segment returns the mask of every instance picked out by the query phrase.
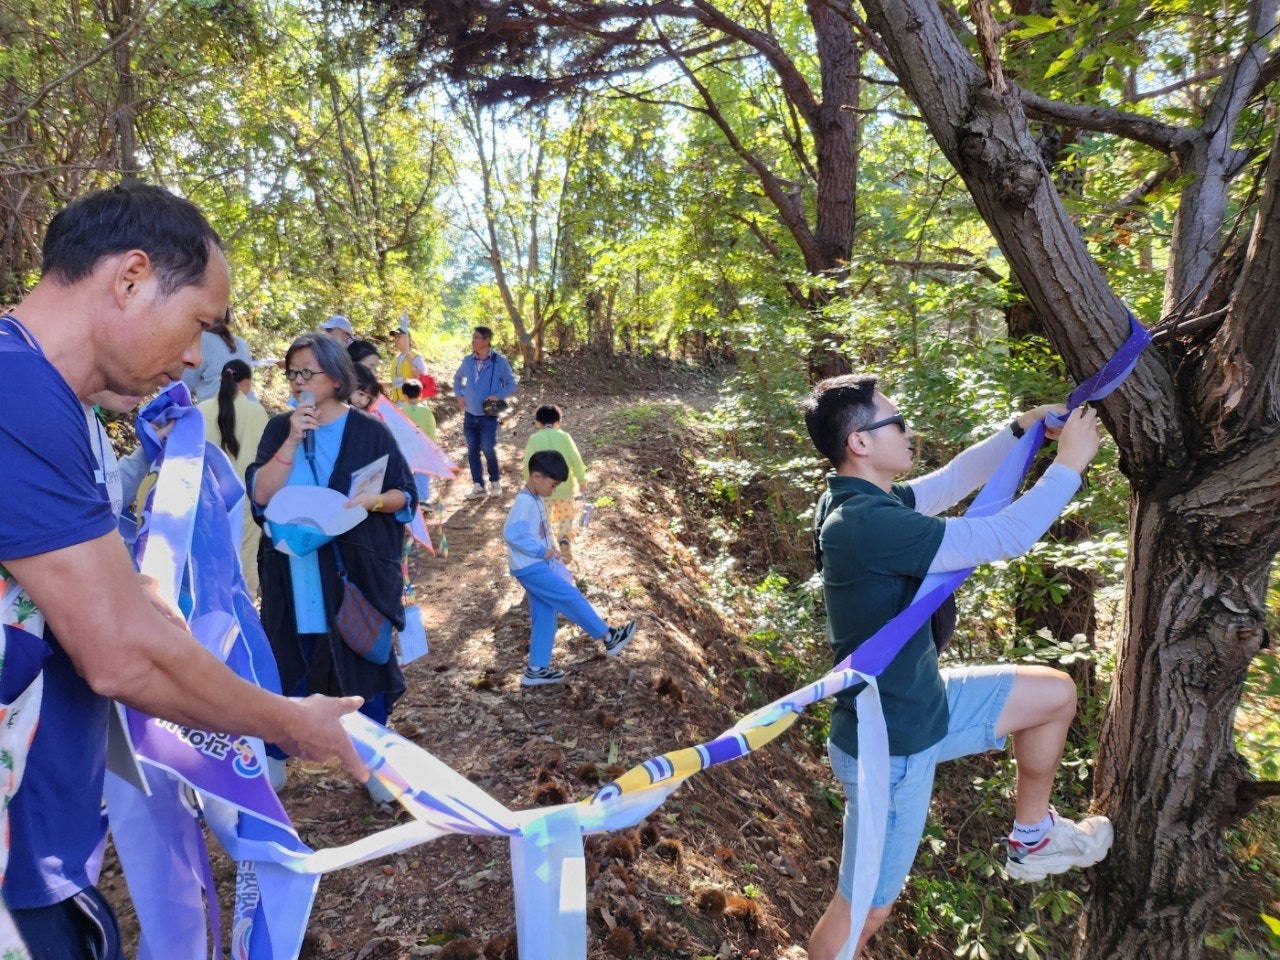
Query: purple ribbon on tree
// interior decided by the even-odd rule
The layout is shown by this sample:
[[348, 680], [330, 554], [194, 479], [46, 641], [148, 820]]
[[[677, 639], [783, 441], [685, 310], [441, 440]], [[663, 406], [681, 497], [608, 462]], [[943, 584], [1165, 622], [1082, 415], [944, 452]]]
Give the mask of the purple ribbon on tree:
[[[930, 574], [922, 583], [911, 605], [860, 646], [836, 668], [849, 667], [866, 674], [879, 675], [932, 614], [974, 570], [969, 569]], [[999, 512], [1011, 503], [1044, 439], [1047, 421], [1041, 421], [1026, 432], [964, 513], [966, 517], [987, 517]], [[1067, 403], [1068, 413], [1084, 403], [1104, 399], [1131, 373], [1141, 354], [1151, 341], [1151, 336], [1129, 311], [1130, 334], [1123, 345], [1097, 372], [1070, 392]], [[1058, 428], [1066, 423], [1066, 416], [1051, 414], [1047, 424]]]

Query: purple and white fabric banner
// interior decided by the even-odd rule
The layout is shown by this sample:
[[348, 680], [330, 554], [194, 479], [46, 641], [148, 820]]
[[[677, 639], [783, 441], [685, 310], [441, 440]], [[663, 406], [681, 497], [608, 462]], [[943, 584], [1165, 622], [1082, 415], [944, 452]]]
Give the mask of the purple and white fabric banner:
[[[618, 830], [640, 823], [691, 775], [762, 747], [785, 731], [808, 705], [856, 684], [866, 683], [858, 695], [859, 781], [859, 838], [850, 935], [840, 956], [851, 958], [875, 887], [887, 813], [888, 785], [887, 737], [875, 678], [970, 570], [927, 577], [910, 607], [820, 679], [750, 714], [714, 740], [649, 759], [579, 803], [519, 812], [510, 810], [426, 751], [357, 713], [343, 721], [364, 762], [415, 819], [343, 847], [313, 852], [299, 842], [280, 810], [228, 773], [225, 767], [249, 756], [228, 746], [215, 775], [194, 732], [170, 731], [162, 750], [152, 729], [143, 732], [148, 764], [179, 770], [183, 780], [210, 783], [224, 795], [209, 805], [208, 821], [233, 857], [242, 862], [233, 940], [236, 957], [256, 960], [296, 957], [318, 876], [456, 833], [511, 838], [521, 960], [586, 960], [586, 892], [581, 839], [587, 834]], [[1028, 431], [970, 508], [969, 516], [996, 513], [1012, 500], [1043, 437], [1044, 424]], [[1103, 397], [1127, 375], [1150, 338], [1131, 316], [1131, 338], [1100, 372], [1072, 393], [1070, 405]], [[245, 618], [239, 617], [240, 635], [186, 593], [191, 584], [179, 573], [168, 577], [180, 602], [187, 601], [206, 643], [235, 655], [245, 648]], [[150, 531], [165, 530], [167, 558], [182, 560], [183, 530], [161, 510]], [[191, 480], [189, 464], [175, 471], [174, 489]], [[170, 571], [157, 559], [157, 580]], [[251, 667], [252, 657], [245, 653], [239, 662]]]
[[[221, 953], [216, 891], [210, 889], [207, 853], [197, 816], [205, 816], [224, 846], [233, 847], [241, 832], [268, 839], [288, 849], [304, 849], [265, 775], [263, 744], [254, 739], [196, 730], [126, 710], [128, 731], [153, 793], [149, 797], [115, 777], [107, 786], [109, 819], [142, 928], [139, 956], [145, 960], [201, 960], [211, 954], [204, 932], [207, 906], [215, 956]], [[244, 490], [225, 454], [204, 441], [204, 422], [181, 385], [176, 385], [139, 413], [140, 432], [148, 454], [158, 459], [158, 477], [135, 548], [140, 571], [156, 579], [162, 596], [183, 611], [197, 640], [241, 676], [267, 689], [280, 690], [275, 663], [240, 572], [238, 547]], [[315, 890], [315, 878], [290, 875], [286, 884], [263, 880], [251, 862], [243, 866], [233, 932], [236, 956], [261, 960], [296, 955]], [[171, 419], [173, 426], [162, 445], [157, 438], [154, 425]], [[188, 808], [182, 783], [196, 792], [196, 808]]]

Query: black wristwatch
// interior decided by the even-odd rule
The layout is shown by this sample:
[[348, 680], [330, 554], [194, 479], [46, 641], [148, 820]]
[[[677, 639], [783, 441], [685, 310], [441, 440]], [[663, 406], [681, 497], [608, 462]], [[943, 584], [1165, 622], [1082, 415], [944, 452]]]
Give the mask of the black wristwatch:
[[1023, 437], [1025, 433], [1025, 431], [1019, 423], [1017, 417], [1010, 423], [1010, 428], [1015, 439], [1019, 439]]

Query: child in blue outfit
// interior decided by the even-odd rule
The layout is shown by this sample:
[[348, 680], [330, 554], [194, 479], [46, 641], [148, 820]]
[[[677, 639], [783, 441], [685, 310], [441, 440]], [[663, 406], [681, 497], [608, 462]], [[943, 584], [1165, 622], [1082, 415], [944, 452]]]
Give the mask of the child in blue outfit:
[[504, 528], [504, 539], [508, 547], [509, 569], [528, 593], [531, 618], [530, 664], [521, 677], [523, 687], [558, 683], [565, 679], [565, 672], [551, 667], [550, 663], [559, 614], [563, 614], [593, 638], [603, 642], [606, 655], [614, 657], [633, 639], [636, 627], [634, 619], [621, 626], [609, 627], [598, 615], [574, 584], [572, 576], [562, 559], [551, 530], [544, 501], [569, 475], [567, 462], [558, 451], [545, 450], [533, 454], [528, 463], [529, 478], [515, 499]]

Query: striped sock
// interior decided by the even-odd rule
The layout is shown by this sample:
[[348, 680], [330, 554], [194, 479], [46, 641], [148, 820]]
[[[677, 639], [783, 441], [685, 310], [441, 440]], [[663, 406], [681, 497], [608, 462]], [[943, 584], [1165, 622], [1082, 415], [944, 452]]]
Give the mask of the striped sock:
[[1027, 848], [1033, 848], [1042, 841], [1052, 827], [1055, 821], [1052, 809], [1044, 818], [1032, 825], [1021, 824], [1015, 820], [1009, 835], [1010, 839]]

